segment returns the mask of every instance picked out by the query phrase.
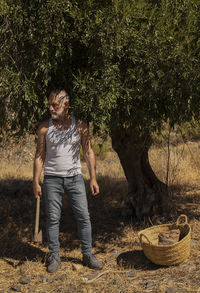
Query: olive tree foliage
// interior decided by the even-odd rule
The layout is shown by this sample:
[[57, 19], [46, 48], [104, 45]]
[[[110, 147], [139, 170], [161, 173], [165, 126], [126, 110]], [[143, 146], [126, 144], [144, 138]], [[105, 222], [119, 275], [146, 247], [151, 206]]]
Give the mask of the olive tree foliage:
[[172, 123], [190, 119], [193, 114], [198, 112], [197, 108], [199, 91], [199, 27], [200, 23], [199, 8], [199, 0], [182, 0], [174, 1], [170, 0], [156, 1], [134, 0], [125, 1], [119, 0], [106, 0], [102, 1], [84, 0], [71, 1], [65, 0], [46, 0], [42, 1], [16, 0], [1, 0], [0, 11], [0, 76], [1, 114], [0, 123], [2, 130], [7, 124], [12, 129], [18, 128], [30, 130], [45, 112], [46, 97], [50, 89], [56, 87], [66, 87], [72, 96], [73, 111], [89, 121], [93, 121], [97, 130], [109, 133], [112, 125], [125, 129], [138, 127], [140, 131], [145, 128], [159, 128], [163, 121], [169, 118]]
[[51, 0], [47, 1], [11, 0], [1, 0], [0, 11], [0, 20], [1, 24], [0, 29], [0, 93], [1, 97], [0, 104], [1, 113], [0, 118], [0, 126], [2, 131], [8, 128], [22, 133], [25, 131], [32, 131], [44, 115], [46, 111], [46, 97], [49, 91], [50, 87], [62, 87], [71, 78], [72, 74], [73, 66], [71, 66], [74, 37], [72, 30], [73, 22], [70, 16], [71, 6], [71, 1], [64, 0], [60, 1]]
[[96, 7], [95, 1], [82, 1], [88, 4], [77, 11], [77, 17], [81, 31], [81, 41], [88, 49], [88, 66], [75, 77], [74, 85], [78, 97], [77, 102], [79, 109], [88, 114], [98, 128], [110, 131], [114, 127], [127, 132], [137, 128], [141, 131], [160, 129], [163, 122], [169, 119], [172, 125], [186, 120], [190, 120], [193, 115], [199, 115], [199, 110], [200, 74], [199, 60], [200, 54], [200, 41], [199, 37], [200, 17], [199, 11], [200, 7], [199, 1], [189, 0], [138, 1], [134, 0], [126, 1], [114, 0], [104, 7]]

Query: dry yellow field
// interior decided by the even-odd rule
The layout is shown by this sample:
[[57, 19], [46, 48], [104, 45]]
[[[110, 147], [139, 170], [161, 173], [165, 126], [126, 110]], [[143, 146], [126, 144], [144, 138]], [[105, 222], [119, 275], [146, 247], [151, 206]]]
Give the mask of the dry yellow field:
[[[200, 189], [199, 185], [200, 171], [200, 143], [194, 142], [176, 146], [152, 148], [149, 155], [151, 164], [158, 177], [164, 182], [168, 181], [171, 200], [174, 208], [168, 218], [158, 217], [147, 219], [141, 223], [121, 218], [120, 211], [121, 203], [127, 192], [127, 187], [123, 172], [118, 158], [114, 152], [109, 151], [104, 161], [97, 160], [97, 175], [101, 192], [98, 197], [92, 197], [88, 191], [88, 198], [93, 230], [93, 242], [94, 252], [104, 264], [104, 269], [100, 272], [95, 272], [81, 265], [81, 251], [73, 215], [66, 196], [63, 199], [63, 207], [60, 236], [62, 265], [60, 270], [54, 274], [47, 274], [45, 266], [45, 260], [48, 252], [45, 234], [45, 226], [44, 203], [41, 199], [41, 208], [40, 227], [43, 231], [43, 245], [33, 243], [35, 212], [35, 200], [32, 193], [32, 169], [35, 145], [33, 137], [28, 137], [21, 142], [0, 145], [1, 159], [0, 174], [0, 292], [70, 292], [92, 293], [97, 292], [119, 292], [123, 293], [136, 292], [200, 292], [200, 242], [199, 238], [200, 224]], [[177, 266], [163, 267], [152, 264], [144, 255], [140, 246], [137, 232], [153, 224], [174, 222], [181, 213], [187, 214], [192, 230], [191, 253], [189, 259]], [[86, 165], [83, 161], [82, 167], [87, 189], [88, 190], [88, 174]]]

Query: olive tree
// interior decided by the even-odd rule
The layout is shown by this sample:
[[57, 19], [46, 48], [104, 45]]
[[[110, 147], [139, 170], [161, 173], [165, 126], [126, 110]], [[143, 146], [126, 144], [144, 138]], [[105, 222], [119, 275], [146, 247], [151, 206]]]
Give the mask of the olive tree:
[[[83, 18], [79, 17], [82, 37], [81, 41], [88, 51], [88, 66], [75, 77], [74, 83], [78, 98], [76, 102], [80, 110], [87, 113], [89, 120], [93, 121], [97, 130], [109, 133], [112, 139], [112, 145], [118, 155], [128, 183], [128, 193], [126, 203], [127, 212], [139, 217], [167, 211], [168, 191], [167, 186], [157, 178], [149, 163], [148, 152], [152, 143], [151, 134], [155, 130], [160, 131], [163, 122], [170, 121], [171, 126], [191, 119], [193, 115], [199, 115], [200, 73], [199, 60], [200, 45], [199, 34], [200, 16], [198, 12], [200, 5], [197, 1], [173, 1], [169, 0], [157, 1], [125, 1], [115, 0], [103, 7], [96, 7], [93, 1], [88, 1], [87, 11], [90, 11]], [[78, 13], [85, 14], [81, 8]]]

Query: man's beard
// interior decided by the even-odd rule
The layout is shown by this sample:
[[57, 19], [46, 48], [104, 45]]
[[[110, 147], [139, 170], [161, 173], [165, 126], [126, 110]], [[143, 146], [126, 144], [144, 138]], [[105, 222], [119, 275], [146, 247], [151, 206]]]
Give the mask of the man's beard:
[[51, 114], [51, 118], [54, 120], [58, 120], [60, 116], [61, 115], [55, 114]]
[[62, 116], [63, 115], [63, 111], [55, 113], [51, 113], [51, 116], [53, 120], [59, 120]]

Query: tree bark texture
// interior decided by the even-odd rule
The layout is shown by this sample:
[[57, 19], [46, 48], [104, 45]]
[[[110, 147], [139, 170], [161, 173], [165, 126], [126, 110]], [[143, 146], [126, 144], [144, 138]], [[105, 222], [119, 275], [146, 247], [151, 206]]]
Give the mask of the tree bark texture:
[[134, 216], [140, 219], [148, 216], [152, 216], [158, 214], [164, 214], [168, 209], [168, 190], [167, 185], [161, 182], [157, 177], [153, 171], [150, 165], [148, 156], [148, 152], [151, 145], [151, 139], [149, 134], [141, 136], [135, 130], [131, 133], [127, 133], [123, 134], [121, 132], [113, 131], [111, 137], [112, 135], [112, 143], [113, 149], [117, 152], [127, 180], [128, 182], [128, 194], [124, 203], [124, 208], [122, 214], [125, 215]]

